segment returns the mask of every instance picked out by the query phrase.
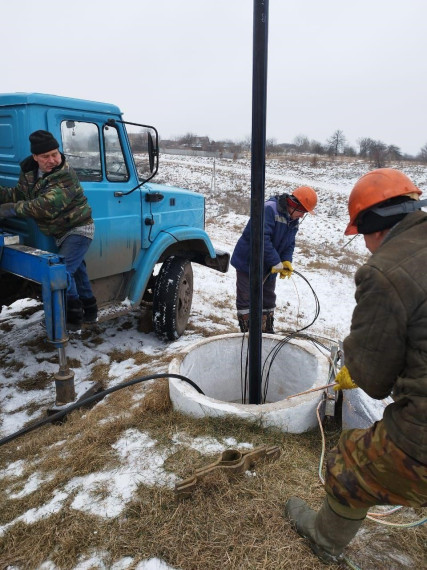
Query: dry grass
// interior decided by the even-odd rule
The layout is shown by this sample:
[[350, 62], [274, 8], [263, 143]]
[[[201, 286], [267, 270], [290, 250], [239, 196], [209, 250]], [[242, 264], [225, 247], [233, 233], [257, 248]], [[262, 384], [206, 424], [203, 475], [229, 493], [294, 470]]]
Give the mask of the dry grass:
[[8, 360], [6, 359], [8, 358], [0, 358], [0, 364], [4, 369], [3, 375], [6, 377], [10, 377], [13, 376], [16, 372], [20, 371], [22, 367], [22, 363], [14, 359]]
[[20, 381], [18, 381], [16, 385], [23, 391], [40, 390], [45, 388], [52, 384], [52, 375], [44, 371], [40, 371], [33, 375], [27, 377]]
[[317, 269], [341, 273], [345, 275], [354, 276], [355, 271], [366, 261], [366, 255], [362, 255], [350, 250], [343, 249], [340, 247], [329, 244], [327, 249], [321, 244], [316, 244], [302, 239], [297, 242], [300, 258], [304, 257], [309, 260], [306, 266], [309, 269]]
[[91, 370], [91, 373], [88, 379], [88, 381], [102, 383], [100, 384], [104, 386], [105, 380], [108, 376], [110, 365], [105, 363], [101, 363], [93, 366]]
[[[0, 449], [0, 467], [13, 460], [24, 459], [27, 467], [21, 477], [13, 479], [14, 492], [19, 492], [34, 469], [47, 479], [37, 491], [21, 499], [11, 500], [5, 490], [12, 480], [4, 478], [0, 486], [0, 522], [4, 524], [31, 508], [44, 505], [70, 478], [104, 469], [115, 469], [117, 460], [111, 447], [129, 427], [148, 433], [161, 449], [167, 449], [176, 433], [184, 434], [188, 437], [233, 437], [239, 442], [250, 442], [255, 446], [265, 444], [280, 445], [282, 452], [279, 460], [269, 463], [258, 462], [253, 477], [229, 475], [217, 472], [202, 480], [192, 498], [178, 502], [173, 491], [165, 488], [155, 488], [140, 484], [136, 495], [119, 517], [107, 520], [71, 509], [72, 495], [60, 511], [32, 525], [17, 522], [0, 539], [0, 569], [12, 565], [32, 570], [48, 558], [62, 570], [73, 569], [81, 555], [87, 555], [94, 550], [108, 552], [107, 567], [124, 556], [132, 556], [134, 566], [140, 561], [156, 555], [173, 567], [185, 570], [216, 570], [222, 567], [234, 569], [317, 569], [326, 568], [311, 553], [305, 541], [296, 535], [282, 516], [284, 502], [291, 495], [300, 495], [316, 508], [320, 505], [324, 493], [316, 474], [320, 450], [320, 437], [317, 431], [300, 435], [285, 434], [232, 418], [195, 420], [172, 411], [166, 380], [148, 385], [139, 385], [116, 392], [90, 411], [74, 412], [63, 425], [46, 426]], [[368, 522], [349, 550], [349, 556], [366, 570], [381, 568], [405, 568], [389, 556], [397, 551], [410, 557], [414, 567], [421, 568], [424, 561], [426, 530], [386, 530]], [[195, 469], [209, 464], [216, 459], [183, 446], [169, 454], [165, 468], [182, 479], [190, 476]], [[328, 448], [336, 442], [337, 431], [326, 433]], [[102, 484], [95, 491], [94, 496], [105, 497], [108, 492]]]
[[6, 321], [4, 321], [4, 322], [0, 324], [0, 330], [1, 330], [5, 332], [11, 332], [13, 329], [13, 325], [10, 323]]
[[48, 341], [44, 335], [40, 335], [26, 342], [26, 345], [32, 353], [37, 354], [56, 353], [57, 353], [57, 349], [50, 343]]
[[[224, 215], [230, 212], [237, 212], [241, 215], [248, 216], [249, 218], [250, 212], [250, 197], [242, 192], [240, 194], [239, 192], [235, 194], [230, 192], [224, 195], [219, 211], [219, 215]], [[211, 220], [215, 223], [216, 220]]]

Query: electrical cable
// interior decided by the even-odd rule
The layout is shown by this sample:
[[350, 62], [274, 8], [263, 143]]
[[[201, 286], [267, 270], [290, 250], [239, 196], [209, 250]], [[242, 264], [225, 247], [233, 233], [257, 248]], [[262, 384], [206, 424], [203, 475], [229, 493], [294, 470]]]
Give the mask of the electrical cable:
[[357, 238], [360, 234], [357, 234], [353, 236], [349, 241], [344, 244], [345, 245], [340, 248], [340, 250], [341, 250], [345, 249], [353, 240]]
[[320, 303], [316, 293], [308, 280], [298, 271], [294, 270], [294, 273], [303, 279], [307, 283], [313, 294], [315, 302], [315, 314], [313, 320], [307, 325], [291, 333], [283, 338], [276, 346], [271, 349], [266, 358], [263, 365], [261, 377], [265, 377], [264, 381], [263, 396], [263, 403], [267, 402], [267, 397], [270, 372], [273, 363], [278, 354], [285, 344], [289, 343], [291, 339], [305, 330], [312, 326], [319, 316], [320, 310]]
[[353, 569], [354, 570], [362, 570], [361, 567], [360, 567], [348, 558], [345, 556], [343, 556], [343, 560], [347, 565], [348, 567]]
[[195, 388], [198, 393], [204, 395], [204, 392], [190, 379], [182, 375], [169, 373], [159, 373], [137, 378], [101, 391], [83, 400], [80, 400], [53, 414], [39, 421], [5, 437], [0, 440], [0, 446], [1, 446], [44, 425], [50, 423], [60, 420], [73, 410], [84, 406], [103, 398], [107, 395], [129, 386], [149, 380], [168, 377], [177, 378], [188, 383]]
[[[302, 332], [312, 326], [317, 319], [320, 312], [320, 303], [316, 293], [310, 283], [300, 272], [293, 270], [293, 273], [299, 276], [307, 283], [313, 294], [315, 302], [315, 314], [313, 320], [307, 325], [295, 331], [290, 331], [288, 335], [286, 336], [273, 347], [265, 358], [261, 373], [261, 378], [265, 377], [263, 390], [262, 393], [262, 403], [266, 403], [268, 390], [270, 370], [275, 359], [283, 346]], [[245, 377], [242, 376], [243, 365], [242, 363], [243, 349], [241, 355], [241, 385], [245, 387], [244, 393], [242, 396], [242, 403], [246, 401], [247, 396], [248, 376], [248, 366], [245, 367]], [[269, 276], [269, 273], [264, 279], [264, 283]], [[242, 350], [243, 348], [243, 336], [242, 343]], [[249, 350], [249, 346], [248, 344], [247, 353]]]
[[247, 394], [248, 388], [248, 377], [249, 357], [249, 353], [247, 349], [246, 353], [245, 368], [245, 372], [243, 375], [243, 360], [244, 344], [246, 336], [245, 332], [242, 336], [241, 350], [240, 359], [240, 365], [241, 371], [240, 369], [241, 389], [241, 401], [243, 405], [246, 401]]
[[[410, 528], [423, 525], [427, 522], [427, 516], [417, 521], [410, 523], [394, 523], [383, 520], [377, 519], [377, 513], [368, 513], [367, 518], [379, 524], [390, 526], [397, 528]], [[397, 509], [392, 509], [391, 511], [381, 514], [381, 516], [387, 516], [395, 511]]]

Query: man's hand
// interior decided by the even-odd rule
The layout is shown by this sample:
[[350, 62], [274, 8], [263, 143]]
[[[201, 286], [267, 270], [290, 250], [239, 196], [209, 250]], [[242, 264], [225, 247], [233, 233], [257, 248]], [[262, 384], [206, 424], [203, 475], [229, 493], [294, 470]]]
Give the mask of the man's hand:
[[293, 267], [290, 261], [282, 261], [283, 267], [284, 267], [285, 277], [291, 277], [293, 273]]
[[275, 274], [275, 272], [279, 274], [281, 279], [290, 277], [291, 275], [293, 270], [292, 266], [289, 261], [284, 261], [286, 262], [281, 262], [271, 268], [271, 273]]
[[279, 263], [272, 267], [271, 269], [271, 273], [274, 274], [278, 273], [280, 274], [283, 269], [283, 265], [282, 262], [279, 262]]
[[334, 391], [345, 389], [353, 389], [358, 387], [353, 381], [346, 366], [343, 366], [338, 373], [335, 378], [336, 383], [333, 387]]
[[14, 217], [16, 216], [16, 212], [14, 207], [14, 203], [5, 203], [0, 205], [0, 219], [3, 218], [7, 218]]

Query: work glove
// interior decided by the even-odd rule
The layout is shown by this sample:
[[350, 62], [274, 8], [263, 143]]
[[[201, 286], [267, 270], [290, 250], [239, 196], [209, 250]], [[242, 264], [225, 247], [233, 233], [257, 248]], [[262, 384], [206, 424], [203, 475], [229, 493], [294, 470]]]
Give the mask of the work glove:
[[294, 269], [293, 271], [293, 267], [290, 261], [282, 261], [282, 262], [284, 269], [283, 271], [286, 272], [284, 276], [289, 278], [292, 276]]
[[274, 274], [278, 273], [281, 279], [286, 278], [291, 276], [293, 270], [291, 265], [290, 262], [286, 261], [287, 262], [281, 262], [271, 268], [271, 273]]
[[0, 219], [2, 218], [6, 218], [15, 217], [16, 213], [15, 208], [13, 203], [5, 203], [0, 205]]
[[348, 370], [346, 366], [343, 366], [338, 373], [335, 378], [336, 383], [333, 387], [334, 391], [345, 389], [353, 389], [358, 387], [353, 381]]

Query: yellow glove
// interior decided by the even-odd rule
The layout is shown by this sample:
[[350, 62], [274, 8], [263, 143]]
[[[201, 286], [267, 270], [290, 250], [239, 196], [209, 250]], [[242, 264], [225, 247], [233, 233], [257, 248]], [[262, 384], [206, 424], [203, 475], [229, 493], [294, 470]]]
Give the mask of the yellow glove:
[[293, 270], [291, 263], [288, 261], [287, 261], [279, 263], [271, 268], [271, 273], [277, 273], [279, 274], [281, 279], [285, 278], [289, 278], [292, 274]]
[[279, 263], [271, 268], [271, 273], [274, 274], [279, 273], [279, 275], [284, 268], [283, 267], [283, 266], [282, 262]]
[[358, 387], [353, 381], [346, 366], [343, 366], [338, 373], [335, 378], [336, 383], [333, 387], [334, 391], [345, 389], [353, 389]]
[[283, 271], [286, 272], [284, 276], [289, 278], [291, 277], [294, 270], [293, 271], [293, 267], [290, 261], [282, 261], [282, 262], [284, 269]]

